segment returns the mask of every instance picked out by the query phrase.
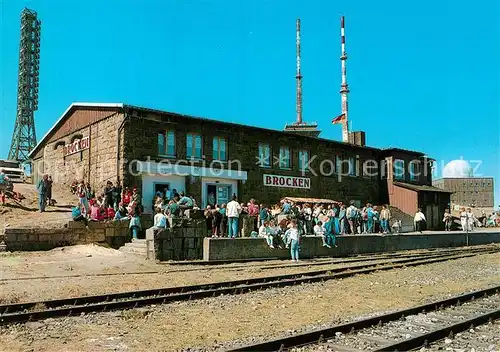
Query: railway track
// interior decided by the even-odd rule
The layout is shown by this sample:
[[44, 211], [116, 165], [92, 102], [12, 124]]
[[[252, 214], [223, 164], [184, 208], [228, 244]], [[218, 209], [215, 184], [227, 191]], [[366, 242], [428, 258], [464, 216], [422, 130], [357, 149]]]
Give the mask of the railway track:
[[[248, 264], [229, 265], [230, 261], [226, 261], [198, 262], [204, 264], [196, 264], [197, 262], [190, 262], [189, 265], [201, 265], [202, 267], [165, 270], [136, 271], [132, 272], [106, 273], [67, 275], [44, 276], [24, 277], [0, 278], [0, 282], [40, 280], [48, 280], [72, 278], [105, 277], [117, 276], [138, 275], [167, 274], [173, 273], [209, 271], [217, 270], [236, 271], [241, 271], [250, 269], [263, 270], [270, 270], [284, 268], [309, 267], [348, 263], [352, 263], [374, 261], [397, 258], [408, 258], [420, 255], [440, 255], [466, 252], [471, 253], [495, 247], [479, 247], [481, 248], [463, 249], [459, 248], [455, 249], [431, 249], [420, 252], [408, 253], [402, 252], [382, 254], [366, 255], [332, 259], [315, 259], [302, 261], [298, 263], [274, 263], [258, 265], [249, 265], [251, 261], [239, 261], [235, 263], [243, 262]], [[183, 263], [172, 263], [172, 264], [181, 266], [188, 265]], [[256, 262], [260, 262], [264, 260], [256, 260]], [[167, 265], [168, 263], [159, 263]]]
[[468, 330], [473, 332], [475, 327], [500, 319], [500, 285], [423, 305], [386, 314], [371, 317], [339, 325], [304, 333], [236, 348], [228, 351], [292, 351], [296, 352], [323, 351], [333, 352], [390, 351], [407, 351], [429, 346], [434, 342], [446, 339], [451, 339], [455, 334]]
[[393, 259], [380, 263], [369, 263], [337, 268], [291, 274], [213, 283], [198, 285], [136, 291], [45, 301], [0, 305], [0, 325], [39, 320], [55, 317], [78, 315], [85, 313], [98, 312], [121, 309], [125, 309], [154, 304], [160, 304], [211, 297], [229, 294], [240, 294], [252, 291], [276, 287], [282, 287], [314, 282], [318, 282], [380, 271], [428, 264], [492, 253], [499, 252], [499, 249], [468, 252], [463, 253], [422, 255], [408, 258]]

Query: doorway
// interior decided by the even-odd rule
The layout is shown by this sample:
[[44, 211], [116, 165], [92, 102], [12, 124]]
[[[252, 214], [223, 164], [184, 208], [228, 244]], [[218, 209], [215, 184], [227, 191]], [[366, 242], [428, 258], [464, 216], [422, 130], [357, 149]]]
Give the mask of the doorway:
[[206, 204], [214, 207], [217, 203], [219, 206], [224, 203], [228, 203], [232, 195], [232, 185], [210, 184], [206, 184]]

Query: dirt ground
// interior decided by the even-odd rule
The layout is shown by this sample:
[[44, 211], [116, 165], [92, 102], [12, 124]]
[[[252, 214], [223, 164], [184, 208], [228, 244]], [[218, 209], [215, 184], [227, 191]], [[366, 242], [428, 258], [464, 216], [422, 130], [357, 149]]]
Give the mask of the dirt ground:
[[[360, 263], [344, 263], [321, 266], [297, 266], [287, 261], [272, 261], [229, 264], [215, 267], [196, 265], [183, 265], [161, 264], [146, 260], [134, 255], [96, 245], [78, 245], [69, 247], [58, 248], [44, 252], [28, 252], [0, 253], [0, 304], [17, 303], [23, 301], [33, 301], [145, 289], [169, 287], [249, 278], [319, 270], [387, 261], [383, 259]], [[319, 259], [314, 262], [329, 262], [333, 260], [352, 260], [356, 258]], [[286, 268], [268, 268], [274, 265], [286, 265]], [[307, 264], [308, 260], [300, 263]]]
[[[172, 351], [204, 346], [210, 349], [221, 350], [232, 345], [231, 341], [276, 336], [307, 328], [316, 328], [325, 324], [336, 324], [353, 317], [412, 306], [451, 295], [500, 283], [500, 254], [490, 254], [416, 267], [376, 273], [320, 283], [260, 291], [237, 296], [228, 296], [121, 311], [34, 322], [0, 329], [0, 350], [24, 351]], [[213, 280], [218, 277], [236, 277], [243, 274], [239, 271], [211, 270], [197, 273], [199, 279], [208, 276]], [[79, 281], [80, 287], [90, 289], [97, 284], [87, 277]], [[39, 274], [51, 261], [43, 256], [45, 264], [37, 269], [33, 262], [33, 274]], [[128, 259], [124, 258], [119, 270], [130, 269]], [[13, 289], [10, 282], [2, 286], [2, 291]], [[84, 264], [87, 252], [83, 251], [79, 258]], [[190, 278], [193, 272], [175, 274]], [[52, 266], [59, 267], [57, 259], [53, 259]], [[252, 268], [243, 273], [250, 277]], [[33, 287], [38, 287], [46, 280], [41, 280]], [[105, 264], [104, 256], [96, 257]], [[146, 263], [144, 269], [153, 269]]]
[[75, 205], [77, 201], [76, 196], [72, 195], [69, 189], [64, 189], [55, 184], [53, 187], [53, 197], [57, 202], [55, 206], [47, 206], [45, 213], [39, 213], [38, 208], [38, 197], [35, 185], [20, 183], [14, 183], [14, 191], [19, 192], [25, 197], [19, 201], [7, 198], [5, 206], [0, 204], [0, 230], [7, 226], [16, 227], [32, 227], [57, 228], [63, 227], [71, 218], [71, 207]]

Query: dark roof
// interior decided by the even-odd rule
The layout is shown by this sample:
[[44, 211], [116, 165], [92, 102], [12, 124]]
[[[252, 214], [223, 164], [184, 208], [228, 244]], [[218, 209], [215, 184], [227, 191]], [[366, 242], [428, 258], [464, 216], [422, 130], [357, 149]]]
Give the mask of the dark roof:
[[454, 193], [454, 192], [443, 190], [445, 189], [438, 188], [433, 186], [423, 185], [417, 185], [401, 182], [393, 182], [394, 185], [397, 186], [416, 191], [438, 192], [445, 193]]
[[[361, 146], [354, 144], [344, 142], [335, 140], [299, 134], [292, 132], [267, 128], [256, 126], [224, 121], [211, 118], [195, 116], [171, 112], [167, 111], [148, 108], [132, 105], [124, 105], [124, 107], [129, 109], [168, 115], [174, 116], [178, 116], [184, 118], [197, 120], [217, 123], [235, 127], [247, 128], [252, 129], [259, 131], [264, 131], [268, 132], [279, 133], [296, 137], [299, 136], [308, 139], [313, 139], [321, 141], [325, 141], [347, 147], [359, 149], [364, 149], [379, 152], [382, 150], [378, 148], [366, 146]], [[410, 152], [414, 154], [418, 154], [420, 152]]]

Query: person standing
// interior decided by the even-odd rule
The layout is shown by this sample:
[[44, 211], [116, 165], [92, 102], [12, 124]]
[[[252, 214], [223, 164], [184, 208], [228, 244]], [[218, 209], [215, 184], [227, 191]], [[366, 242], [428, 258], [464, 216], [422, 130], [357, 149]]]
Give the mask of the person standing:
[[220, 208], [219, 211], [221, 216], [220, 227], [220, 236], [223, 237], [227, 234], [228, 221], [226, 208], [226, 204], [224, 203], [222, 203]]
[[47, 176], [46, 189], [47, 187], [46, 193], [47, 201], [49, 206], [51, 206], [53, 205], [52, 198], [52, 187], [53, 181], [51, 176], [49, 175]]
[[104, 197], [104, 207], [107, 208], [110, 206], [114, 206], [113, 201], [113, 189], [114, 189], [113, 185], [111, 181], [107, 181], [106, 186], [105, 186], [103, 191]]
[[139, 213], [140, 209], [136, 208], [133, 215], [131, 215], [131, 218], [129, 223], [129, 227], [131, 231], [133, 240], [137, 240], [138, 239], [138, 235], [140, 231], [142, 228], [140, 220]]
[[383, 205], [380, 214], [380, 223], [384, 234], [387, 234], [389, 231], [389, 223], [391, 218], [391, 214], [388, 205]]
[[354, 206], [355, 202], [351, 200], [350, 202], [350, 206], [347, 208], [346, 212], [346, 216], [349, 226], [349, 232], [353, 235], [357, 233], [355, 224], [358, 211], [355, 205]]
[[47, 192], [47, 185], [48, 175], [44, 174], [41, 180], [40, 179], [37, 185], [37, 189], [39, 198], [39, 209], [40, 213], [45, 211]]
[[416, 231], [422, 233], [422, 232], [425, 227], [425, 223], [426, 219], [420, 208], [418, 208], [416, 213], [414, 217], [414, 221], [415, 229]]
[[342, 204], [340, 205], [339, 214], [339, 229], [340, 235], [345, 235], [346, 233], [346, 208], [344, 204]]
[[291, 254], [291, 260], [297, 262], [299, 261], [299, 234], [296, 221], [292, 220], [290, 223], [290, 226], [286, 232], [285, 236], [287, 239], [287, 244], [286, 248], [290, 248]]
[[[78, 183], [77, 187], [77, 191], [76, 192], [79, 199], [79, 204], [83, 206], [85, 210], [85, 216], [89, 216], [90, 211], [89, 210], [89, 201], [87, 197], [87, 190], [88, 190], [83, 179]], [[90, 185], [87, 186], [90, 187]]]
[[468, 219], [467, 212], [466, 212], [464, 207], [460, 208], [460, 219], [462, 230], [464, 232], [468, 230], [468, 225], [467, 227]]
[[237, 237], [238, 231], [238, 226], [239, 216], [242, 210], [241, 206], [237, 201], [236, 195], [234, 194], [231, 201], [227, 204], [226, 214], [228, 218], [228, 224], [229, 230], [228, 237], [233, 238]]
[[445, 209], [443, 220], [445, 227], [445, 231], [451, 231], [453, 220], [453, 218], [451, 214], [449, 209]]
[[2, 203], [2, 205], [5, 205], [5, 198], [8, 185], [8, 178], [5, 174], [3, 170], [4, 169], [0, 169], [0, 191]]

